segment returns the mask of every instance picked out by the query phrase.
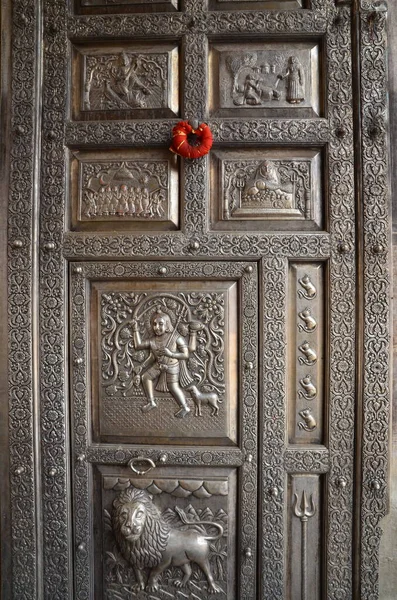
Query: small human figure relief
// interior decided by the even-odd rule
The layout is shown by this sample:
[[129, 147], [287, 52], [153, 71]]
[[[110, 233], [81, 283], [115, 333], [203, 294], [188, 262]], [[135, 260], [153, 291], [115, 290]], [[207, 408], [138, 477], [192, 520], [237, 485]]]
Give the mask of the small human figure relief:
[[317, 355], [315, 351], [311, 348], [309, 342], [305, 341], [298, 347], [298, 350], [304, 354], [304, 357], [298, 357], [298, 360], [300, 364], [312, 365], [316, 363], [317, 361]]
[[246, 218], [275, 213], [297, 214], [301, 218], [310, 218], [311, 182], [311, 168], [310, 161], [300, 160], [271, 160], [267, 159], [262, 161], [256, 160], [222, 160], [223, 176], [223, 187], [224, 219], [239, 218]]
[[178, 407], [173, 416], [182, 419], [193, 414], [192, 410], [195, 405], [194, 416], [202, 416], [201, 405], [209, 405], [211, 418], [217, 418], [225, 390], [224, 353], [224, 293], [201, 292], [179, 293], [112, 293], [102, 295], [102, 385], [106, 396], [125, 396], [134, 398], [144, 413], [155, 411], [164, 398], [172, 398]]
[[90, 111], [98, 111], [161, 108], [166, 106], [168, 89], [168, 53], [134, 53], [123, 51], [118, 53], [84, 54], [84, 78], [83, 110]]
[[316, 430], [317, 425], [316, 421], [311, 411], [311, 409], [307, 408], [299, 412], [299, 416], [304, 420], [299, 422], [298, 423], [298, 428], [309, 432], [314, 431], [315, 428]]
[[[303, 102], [305, 98], [305, 76], [303, 68], [298, 56], [291, 56], [270, 50], [248, 53], [243, 56], [234, 54], [227, 56], [226, 64], [232, 75], [232, 94], [233, 104], [237, 106], [254, 107], [272, 104], [283, 100], [291, 104], [297, 104]], [[280, 87], [280, 82], [286, 82]]]
[[[153, 503], [153, 496], [144, 489], [138, 489], [132, 486], [119, 493], [114, 500], [111, 513], [105, 510], [105, 527], [114, 537], [116, 544], [113, 552], [107, 552], [109, 574], [108, 579], [109, 591], [114, 590], [122, 600], [133, 597], [127, 594], [139, 594], [139, 598], [154, 598], [158, 600], [168, 597], [174, 597], [178, 590], [183, 590], [181, 597], [193, 600], [195, 598], [205, 599], [208, 595], [219, 594], [226, 599], [227, 515], [221, 508], [215, 514], [208, 508], [196, 510], [191, 504], [184, 509], [178, 506], [167, 508], [161, 512], [157, 506], [158, 498]], [[118, 576], [114, 579], [110, 570], [111, 564], [118, 564]], [[110, 588], [109, 583], [114, 580]]]
[[310, 333], [316, 330], [317, 326], [317, 322], [316, 321], [311, 314], [311, 309], [307, 307], [297, 314], [302, 319], [304, 323], [298, 323], [298, 330], [303, 331]]
[[277, 77], [281, 80], [286, 80], [286, 100], [292, 104], [298, 104], [304, 101], [304, 93], [305, 95], [304, 86], [304, 72], [301, 64], [296, 56], [289, 56], [286, 72], [284, 75], [278, 73]]
[[310, 375], [304, 375], [306, 376], [299, 380], [300, 385], [302, 386], [303, 390], [298, 390], [298, 396], [306, 399], [307, 400], [312, 400], [316, 398], [317, 394], [317, 389], [312, 382]]
[[317, 291], [315, 286], [312, 282], [308, 274], [306, 274], [297, 281], [303, 289], [298, 289], [298, 296], [305, 299], [310, 300], [314, 299], [317, 295]]
[[82, 187], [80, 193], [81, 203], [80, 212], [82, 220], [108, 220], [120, 219], [148, 221], [167, 220], [169, 212], [169, 164], [166, 160], [152, 161], [80, 162]]

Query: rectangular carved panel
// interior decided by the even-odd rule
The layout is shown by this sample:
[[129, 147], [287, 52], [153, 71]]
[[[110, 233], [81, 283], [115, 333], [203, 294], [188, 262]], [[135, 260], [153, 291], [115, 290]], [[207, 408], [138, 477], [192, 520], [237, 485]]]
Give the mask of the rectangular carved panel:
[[288, 327], [289, 350], [288, 357], [289, 387], [288, 393], [289, 399], [289, 441], [293, 444], [319, 444], [324, 442], [325, 422], [325, 402], [324, 375], [326, 354], [325, 347], [325, 315], [324, 266], [320, 264], [290, 263], [289, 276], [289, 304]]
[[264, 116], [285, 116], [290, 115], [296, 118], [308, 118], [321, 115], [320, 95], [319, 48], [316, 42], [298, 42], [294, 44], [284, 43], [212, 44], [210, 55], [210, 112], [217, 116], [259, 117]]
[[288, 532], [285, 538], [289, 540], [288, 549], [288, 589], [286, 597], [290, 600], [298, 598], [302, 600], [320, 600], [323, 596], [321, 592], [322, 560], [323, 516], [322, 476], [305, 474], [293, 474], [288, 476], [287, 521]]
[[[251, 347], [257, 325], [257, 299], [255, 295], [256, 268], [239, 263], [223, 263], [220, 277], [216, 278], [217, 267], [209, 263], [182, 263], [171, 267], [175, 274], [170, 281], [160, 280], [169, 268], [140, 264], [138, 272], [152, 274], [150, 280], [144, 281], [140, 278], [125, 278], [120, 281], [93, 281], [90, 286], [90, 349], [92, 413], [95, 441], [110, 442], [182, 444], [237, 444], [238, 416], [248, 403], [252, 413], [257, 398], [250, 395], [257, 382], [250, 384], [250, 393], [244, 396], [239, 388], [245, 385], [247, 374], [255, 371], [256, 363]], [[77, 322], [84, 305], [77, 297], [72, 299]], [[240, 343], [250, 369], [241, 369]], [[126, 269], [121, 265], [114, 268], [118, 276]], [[240, 296], [244, 300], [240, 309]]]
[[95, 599], [128, 600], [138, 597], [142, 600], [165, 600], [169, 598], [178, 598], [186, 600], [206, 600], [215, 597], [225, 600], [236, 599], [236, 558], [235, 554], [237, 509], [236, 469], [226, 468], [161, 467], [143, 476], [134, 475], [130, 468], [98, 466], [94, 468], [94, 522], [101, 525], [96, 528], [95, 551]]
[[308, 1], [302, 0], [209, 0], [209, 6], [210, 10], [234, 11], [235, 10], [253, 10], [257, 11], [268, 10], [289, 10], [307, 8]]
[[[258, 228], [258, 221], [282, 221], [285, 228], [301, 229], [303, 221], [312, 228], [321, 226], [323, 209], [322, 204], [321, 156], [319, 151], [302, 149], [290, 150], [281, 149], [271, 150], [234, 149], [232, 150], [214, 150], [211, 155], [211, 216], [213, 226], [218, 229], [236, 229], [237, 224], [244, 229], [248, 227]], [[266, 226], [274, 228], [274, 222]]]
[[167, 151], [158, 149], [152, 150], [136, 149], [120, 151], [73, 152], [70, 160], [71, 182], [72, 227], [78, 230], [95, 229], [120, 229], [137, 230], [152, 229], [156, 230], [175, 229], [179, 220], [179, 177], [176, 157]]
[[179, 104], [178, 77], [178, 48], [172, 44], [153, 44], [149, 45], [126, 44], [114, 46], [96, 45], [76, 45], [73, 49], [72, 88], [72, 112], [75, 119], [129, 119], [169, 117], [177, 115]]
[[77, 12], [82, 14], [125, 13], [141, 13], [162, 12], [175, 11], [178, 7], [178, 0], [147, 0], [146, 2], [143, 0], [75, 0], [75, 7]]

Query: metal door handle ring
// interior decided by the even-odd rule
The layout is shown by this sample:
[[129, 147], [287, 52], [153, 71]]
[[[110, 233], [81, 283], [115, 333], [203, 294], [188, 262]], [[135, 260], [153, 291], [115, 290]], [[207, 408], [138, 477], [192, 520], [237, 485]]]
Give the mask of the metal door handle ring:
[[[156, 466], [152, 459], [145, 457], [137, 457], [132, 459], [131, 459], [128, 464], [132, 471], [137, 474], [140, 475], [144, 475], [147, 473]], [[148, 467], [145, 469], [138, 469], [135, 465], [142, 462], [147, 463], [148, 463]]]

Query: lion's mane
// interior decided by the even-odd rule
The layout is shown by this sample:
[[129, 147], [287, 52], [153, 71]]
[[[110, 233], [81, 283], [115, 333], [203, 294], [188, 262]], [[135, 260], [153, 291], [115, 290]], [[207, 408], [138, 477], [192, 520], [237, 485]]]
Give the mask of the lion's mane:
[[[124, 558], [137, 568], [153, 567], [157, 565], [161, 562], [163, 552], [167, 546], [170, 531], [170, 527], [163, 519], [158, 509], [153, 503], [149, 494], [145, 491], [131, 487], [120, 493], [113, 503], [113, 529], [116, 539]], [[138, 501], [144, 505], [146, 512], [146, 519], [144, 528], [139, 538], [135, 541], [130, 541], [125, 538], [121, 531], [121, 523], [120, 516], [121, 508], [127, 503], [133, 503]]]

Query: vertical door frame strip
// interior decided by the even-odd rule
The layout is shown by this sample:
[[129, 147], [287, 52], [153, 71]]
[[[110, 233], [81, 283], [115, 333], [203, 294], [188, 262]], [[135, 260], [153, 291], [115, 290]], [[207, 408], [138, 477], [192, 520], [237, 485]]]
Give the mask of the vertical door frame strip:
[[379, 550], [381, 534], [380, 521], [388, 512], [388, 471], [390, 408], [390, 280], [391, 258], [390, 196], [388, 172], [387, 99], [386, 13], [388, 5], [382, 0], [360, 0], [361, 123], [362, 199], [364, 242], [364, 303], [363, 410], [361, 511], [360, 568], [360, 597], [372, 600], [378, 599], [379, 561]]
[[41, 597], [40, 586], [40, 538], [37, 519], [38, 467], [36, 453], [38, 432], [35, 425], [39, 399], [35, 393], [34, 361], [34, 334], [37, 315], [33, 314], [33, 297], [37, 275], [34, 269], [34, 232], [38, 200], [37, 171], [37, 136], [39, 117], [39, 65], [41, 58], [39, 50], [41, 19], [41, 2], [27, 2], [23, 0], [15, 0], [12, 4], [12, 47], [11, 108], [10, 179], [8, 213], [8, 272], [9, 302], [8, 306], [9, 398], [10, 505], [12, 569], [12, 595], [13, 599], [36, 600]]

